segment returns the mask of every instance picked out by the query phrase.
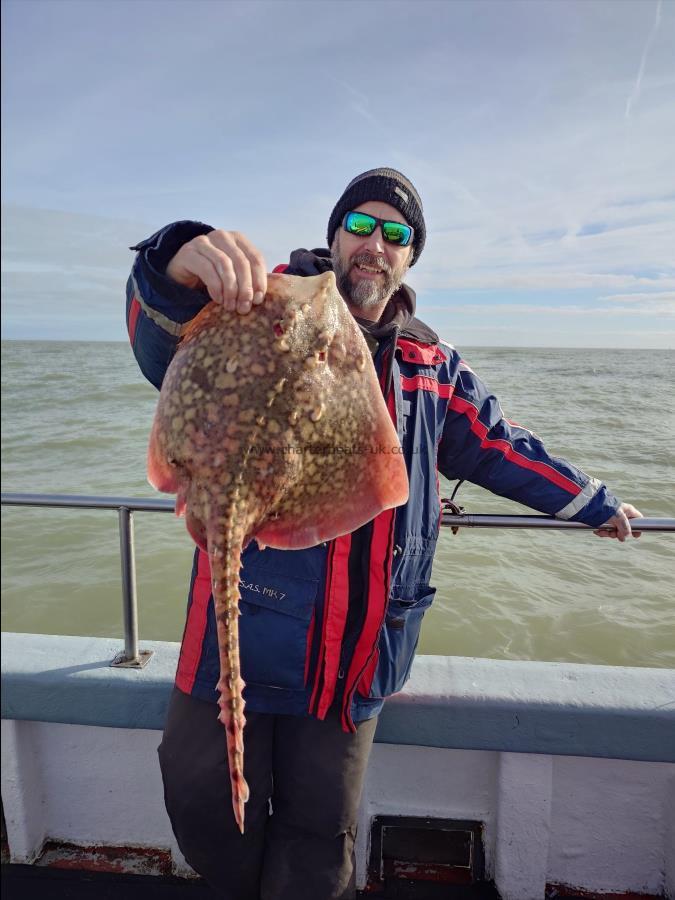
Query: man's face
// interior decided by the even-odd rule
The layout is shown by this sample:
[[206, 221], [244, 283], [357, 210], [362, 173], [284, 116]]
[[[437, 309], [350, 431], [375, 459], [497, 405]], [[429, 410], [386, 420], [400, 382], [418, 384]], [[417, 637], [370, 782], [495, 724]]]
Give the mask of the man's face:
[[[401, 284], [409, 267], [413, 244], [404, 247], [384, 241], [379, 224], [370, 236], [359, 236], [347, 233], [341, 225], [336, 232], [331, 251], [332, 258], [338, 289], [349, 306], [361, 312], [378, 312], [378, 317], [389, 299]], [[405, 219], [397, 209], [381, 201], [370, 201], [357, 206], [354, 211], [367, 213], [383, 220], [405, 223]]]

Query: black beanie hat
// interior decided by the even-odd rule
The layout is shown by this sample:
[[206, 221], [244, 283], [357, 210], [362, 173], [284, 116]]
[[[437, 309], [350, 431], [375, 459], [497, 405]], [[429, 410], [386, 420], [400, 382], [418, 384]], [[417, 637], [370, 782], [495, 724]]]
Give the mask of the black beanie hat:
[[340, 227], [346, 213], [369, 201], [382, 201], [394, 207], [404, 216], [405, 220], [414, 230], [411, 266], [417, 261], [425, 243], [426, 232], [421, 199], [411, 182], [403, 175], [395, 169], [385, 167], [369, 170], [355, 177], [348, 185], [331, 213], [328, 225], [327, 237], [329, 249], [332, 244], [336, 230]]

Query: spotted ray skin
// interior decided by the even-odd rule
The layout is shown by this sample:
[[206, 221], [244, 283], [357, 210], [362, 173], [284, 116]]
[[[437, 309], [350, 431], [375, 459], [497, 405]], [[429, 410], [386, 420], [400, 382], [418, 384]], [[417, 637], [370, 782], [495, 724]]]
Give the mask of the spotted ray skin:
[[209, 553], [220, 657], [219, 718], [226, 730], [234, 814], [242, 834], [248, 789], [243, 774], [244, 683], [240, 674], [238, 631], [240, 551], [255, 537], [260, 545], [284, 549], [307, 548], [355, 530], [384, 510], [408, 501], [407, 474], [396, 432], [383, 399], [366, 342], [336, 288], [331, 272], [309, 278], [270, 274], [265, 301], [244, 316], [211, 302], [194, 320], [166, 372], [153, 424], [148, 455], [148, 479], [157, 490], [177, 494], [176, 507], [197, 544]]

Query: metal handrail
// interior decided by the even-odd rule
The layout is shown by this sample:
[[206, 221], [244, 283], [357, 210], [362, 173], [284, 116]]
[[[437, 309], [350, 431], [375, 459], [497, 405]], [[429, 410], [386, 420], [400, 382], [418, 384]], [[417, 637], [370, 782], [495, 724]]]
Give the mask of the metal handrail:
[[12, 493], [2, 492], [1, 497], [2, 505], [41, 507], [104, 509], [114, 510], [124, 507], [131, 511], [166, 512], [174, 512], [176, 503], [172, 500], [159, 498], [155, 499], [149, 498], [115, 497], [90, 495]]
[[[175, 512], [174, 500], [158, 498], [111, 497], [78, 495], [13, 493], [1, 492], [1, 505], [15, 506], [117, 510], [120, 545], [125, 651], [113, 659], [112, 666], [143, 667], [152, 654], [138, 649], [138, 619], [133, 522], [133, 512]], [[455, 529], [461, 527], [537, 528], [583, 530], [594, 530], [591, 525], [539, 515], [505, 515], [453, 513], [442, 511], [441, 525]], [[645, 517], [633, 522], [639, 532], [675, 532], [675, 518], [655, 518]]]
[[133, 517], [133, 511], [164, 512], [175, 512], [174, 500], [162, 499], [51, 494], [1, 493], [2, 505], [15, 506], [117, 510], [120, 545], [124, 637], [124, 650], [111, 661], [113, 667], [142, 668], [152, 656], [152, 651], [139, 650], [138, 612]]
[[[116, 510], [123, 508], [133, 511], [162, 512], [175, 512], [175, 502], [169, 499], [157, 498], [145, 498], [85, 495], [14, 493], [3, 492], [0, 496], [2, 505], [40, 507], [105, 509]], [[441, 525], [451, 527], [486, 527], [566, 529], [571, 530], [600, 530], [596, 527], [577, 522], [541, 515], [472, 514], [468, 513], [454, 514], [443, 511]], [[675, 518], [661, 517], [644, 517], [639, 519], [639, 532], [675, 532]], [[606, 526], [606, 530], [613, 530], [610, 526]]]
[[[441, 524], [450, 527], [509, 528], [534, 528], [596, 531], [600, 530], [613, 531], [617, 530], [612, 526], [606, 525], [595, 527], [579, 522], [553, 518], [543, 515], [458, 514], [443, 513]], [[666, 533], [675, 532], [675, 518], [659, 517], [643, 517], [630, 520], [632, 526], [636, 532], [661, 532]]]

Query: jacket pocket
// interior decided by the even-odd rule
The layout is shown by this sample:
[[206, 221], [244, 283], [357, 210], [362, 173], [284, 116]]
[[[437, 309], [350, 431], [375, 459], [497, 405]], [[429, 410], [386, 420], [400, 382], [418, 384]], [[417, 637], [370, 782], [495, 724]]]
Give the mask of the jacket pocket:
[[419, 638], [422, 621], [425, 612], [432, 602], [436, 589], [424, 584], [409, 591], [393, 588], [394, 594], [389, 601], [385, 622], [381, 631], [378, 649], [379, 656], [377, 665], [370, 688], [369, 696], [373, 698], [384, 698], [400, 690], [408, 679]]
[[302, 690], [304, 686], [309, 629], [314, 611], [319, 581], [248, 568], [242, 574], [240, 585], [240, 605], [241, 615], [239, 619], [242, 677], [247, 684], [257, 684], [286, 689]]

